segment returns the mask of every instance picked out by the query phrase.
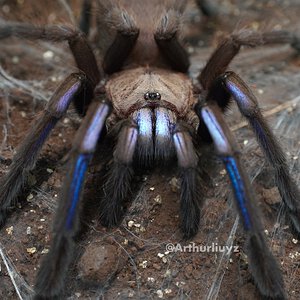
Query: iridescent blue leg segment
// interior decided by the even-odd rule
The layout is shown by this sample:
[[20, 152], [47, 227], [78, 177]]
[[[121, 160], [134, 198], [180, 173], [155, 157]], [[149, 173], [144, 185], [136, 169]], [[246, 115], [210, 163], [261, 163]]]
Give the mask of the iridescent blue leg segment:
[[43, 261], [37, 276], [37, 281], [35, 287], [36, 295], [36, 299], [58, 296], [61, 292], [68, 267], [71, 261], [74, 248], [74, 243], [73, 238], [77, 231], [79, 223], [80, 201], [85, 176], [88, 165], [96, 148], [99, 137], [111, 109], [109, 103], [95, 100], [90, 106], [84, 119], [75, 137], [71, 154], [70, 166], [63, 186], [63, 190], [59, 202], [58, 213], [54, 221], [53, 238], [50, 252]]
[[124, 201], [130, 193], [130, 189], [131, 183], [134, 173], [132, 166], [133, 159], [138, 139], [138, 131], [135, 124], [131, 124], [129, 120], [128, 124], [124, 125], [118, 137], [118, 141], [114, 153], [114, 160], [107, 177], [106, 182], [103, 188], [104, 192], [104, 196], [101, 202], [101, 222], [106, 226], [111, 227], [120, 223], [124, 210], [122, 206]]
[[200, 221], [200, 209], [203, 202], [203, 197], [201, 187], [201, 183], [199, 180], [199, 175], [197, 171], [198, 159], [193, 145], [191, 136], [186, 128], [182, 125], [178, 123], [173, 135], [173, 140], [176, 151], [181, 178], [181, 201], [180, 205], [181, 219], [181, 228], [185, 239], [188, 239], [197, 234]]
[[223, 118], [221, 109], [216, 105], [202, 107], [199, 116], [204, 122], [208, 129], [216, 149], [217, 153], [224, 163], [231, 181], [237, 205], [243, 224], [244, 229], [247, 234], [247, 254], [249, 258], [249, 267], [255, 281], [262, 295], [276, 299], [285, 299], [284, 285], [280, 270], [275, 259], [268, 248], [264, 235], [262, 231], [262, 226], [260, 222], [259, 213], [256, 207], [254, 196], [251, 190], [249, 180], [243, 170], [244, 168], [241, 164], [239, 157], [239, 151], [238, 146]]
[[0, 226], [4, 223], [7, 209], [14, 204], [16, 197], [17, 197], [26, 181], [29, 171], [33, 169], [43, 145], [54, 127], [60, 118], [64, 115], [75, 95], [81, 90], [85, 80], [84, 74], [70, 74], [56, 91], [50, 100], [44, 112], [34, 123], [28, 134], [18, 148], [17, 153], [13, 159], [9, 172], [1, 178], [0, 183]]
[[236, 102], [241, 113], [245, 116], [256, 135], [258, 141], [266, 156], [270, 163], [274, 167], [275, 173], [275, 180], [285, 205], [288, 214], [295, 230], [300, 234], [300, 192], [295, 182], [289, 173], [285, 155], [278, 141], [272, 132], [269, 126], [263, 117], [256, 99], [254, 95], [244, 81], [236, 74], [232, 72], [227, 72], [222, 76], [223, 84], [233, 97]]

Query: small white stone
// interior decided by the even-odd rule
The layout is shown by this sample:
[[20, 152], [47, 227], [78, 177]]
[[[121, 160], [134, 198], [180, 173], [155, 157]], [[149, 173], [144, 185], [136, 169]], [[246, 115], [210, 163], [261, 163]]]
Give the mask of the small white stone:
[[154, 283], [155, 281], [156, 280], [152, 277], [148, 277], [147, 280], [148, 281]]
[[147, 267], [148, 262], [146, 260], [144, 261], [143, 261], [138, 265], [144, 269], [148, 268]]
[[226, 170], [224, 169], [220, 171], [220, 175], [224, 175], [222, 176], [226, 175]]
[[159, 253], [156, 255], [160, 258], [164, 257], [165, 255], [163, 253]]
[[43, 58], [46, 59], [52, 59], [54, 57], [54, 53], [51, 51], [49, 50], [43, 53]]
[[161, 290], [157, 290], [157, 293], [156, 291], [158, 298], [163, 298], [163, 291]]
[[130, 228], [134, 225], [134, 221], [130, 220], [127, 225], [128, 225], [129, 229]]
[[154, 199], [155, 202], [159, 204], [163, 203], [162, 202], [162, 198], [161, 195], [157, 195]]
[[293, 238], [292, 241], [295, 245], [296, 244], [298, 243], [298, 240]]
[[259, 93], [260, 95], [264, 93], [265, 92], [261, 89], [256, 90], [258, 91], [258, 95]]
[[18, 64], [19, 62], [20, 61], [18, 56], [14, 56], [12, 57], [12, 61], [14, 64]]
[[29, 225], [26, 230], [26, 234], [29, 235], [31, 234], [31, 228]]
[[33, 194], [31, 193], [27, 196], [26, 200], [29, 202], [34, 198]]
[[165, 294], [171, 294], [172, 292], [172, 290], [170, 289], [166, 289], [164, 290]]
[[6, 231], [8, 235], [12, 235], [14, 227], [13, 226], [9, 226], [11, 227], [6, 228]]
[[30, 247], [32, 248], [28, 248], [26, 249], [27, 253], [32, 254], [36, 253], [37, 250], [36, 247]]

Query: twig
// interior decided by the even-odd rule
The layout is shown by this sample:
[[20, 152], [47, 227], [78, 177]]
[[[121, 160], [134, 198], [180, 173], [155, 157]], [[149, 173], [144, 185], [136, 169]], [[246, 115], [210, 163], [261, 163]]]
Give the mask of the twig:
[[[300, 95], [295, 98], [289, 101], [279, 105], [271, 109], [266, 111], [263, 113], [264, 117], [268, 117], [273, 115], [279, 112], [287, 109], [296, 105], [300, 100]], [[231, 131], [235, 131], [247, 126], [248, 124], [248, 122], [247, 121], [243, 121], [231, 127]]]
[[48, 101], [48, 99], [46, 96], [30, 86], [29, 84], [25, 84], [24, 81], [19, 80], [11, 76], [3, 69], [1, 65], [0, 66], [0, 76], [2, 76], [5, 80], [13, 85], [13, 86], [18, 87], [30, 93], [33, 97], [38, 98], [43, 100]]
[[[33, 294], [33, 290], [30, 287], [23, 279], [16, 270], [13, 265], [13, 264], [5, 254], [3, 250], [2, 251], [3, 248], [1, 244], [0, 245], [0, 257], [1, 257], [6, 268], [9, 276], [13, 284], [19, 299], [24, 300], [22, 299], [27, 299], [28, 294]], [[21, 286], [25, 287], [26, 291], [26, 298], [24, 298], [21, 294], [21, 290], [19, 287], [23, 287]], [[15, 278], [19, 278], [19, 283], [16, 282]]]

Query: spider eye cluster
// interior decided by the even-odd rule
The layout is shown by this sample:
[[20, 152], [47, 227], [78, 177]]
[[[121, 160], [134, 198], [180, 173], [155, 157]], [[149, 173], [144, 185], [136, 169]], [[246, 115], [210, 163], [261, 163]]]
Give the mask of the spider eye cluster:
[[148, 92], [144, 94], [144, 99], [147, 100], [160, 100], [161, 98], [161, 94], [157, 92]]

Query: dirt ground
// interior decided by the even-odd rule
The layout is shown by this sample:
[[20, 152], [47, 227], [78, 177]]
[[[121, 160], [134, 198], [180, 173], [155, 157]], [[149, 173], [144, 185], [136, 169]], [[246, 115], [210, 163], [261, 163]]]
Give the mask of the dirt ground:
[[[65, 292], [68, 299], [260, 299], [248, 269], [248, 262], [243, 248], [244, 236], [239, 224], [229, 183], [223, 167], [217, 159], [203, 155], [203, 162], [210, 175], [207, 185], [206, 202], [202, 210], [200, 232], [190, 241], [183, 241], [179, 228], [179, 199], [180, 191], [176, 168], [163, 172], [159, 169], [141, 174], [134, 179], [142, 187], [134, 196], [121, 225], [117, 228], [109, 230], [100, 225], [97, 219], [82, 218], [87, 230], [78, 238], [78, 246], [75, 259], [69, 273]], [[35, 170], [31, 172], [28, 186], [20, 196], [17, 205], [0, 231], [0, 299], [30, 299], [35, 277], [41, 260], [49, 250], [52, 220], [66, 169], [67, 154], [80, 120], [72, 107], [67, 115], [56, 127], [44, 147]], [[76, 69], [66, 45], [42, 42], [36, 43], [15, 39], [0, 40], [0, 176], [7, 172], [16, 148], [56, 87], [65, 76]], [[288, 45], [243, 50], [231, 65], [252, 87], [272, 127], [284, 148], [293, 177], [300, 184], [300, 165], [299, 161], [300, 145], [300, 57]], [[241, 146], [244, 162], [257, 195], [269, 244], [281, 267], [289, 299], [300, 299], [300, 242], [291, 233], [282, 215], [279, 195], [274, 183], [273, 175], [250, 131], [237, 111], [234, 107], [226, 116]], [[189, 17], [193, 22], [187, 33], [191, 42], [187, 48], [191, 54], [192, 63], [190, 71], [193, 77], [202, 67], [220, 38], [235, 29], [246, 27], [256, 30], [277, 29], [287, 29], [300, 31], [300, 5], [298, 0], [282, 1], [227, 0], [223, 1], [212, 1], [219, 9], [219, 18], [213, 20], [202, 17], [191, 5]], [[24, 0], [0, 1], [0, 23], [6, 20], [16, 20], [38, 24], [49, 23], [69, 23], [78, 18], [78, 1], [50, 1]], [[84, 197], [96, 199], [99, 192], [99, 159], [96, 158], [89, 170]], [[233, 247], [231, 252], [215, 251], [218, 246]], [[177, 246], [177, 251], [170, 251], [170, 244]], [[199, 252], [193, 251], [193, 246], [202, 246]]]

